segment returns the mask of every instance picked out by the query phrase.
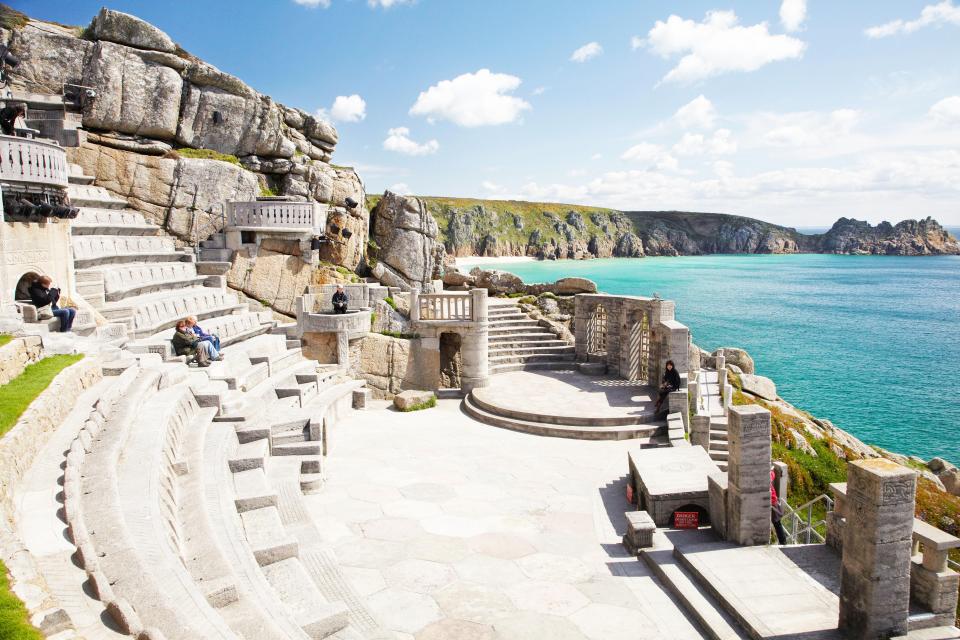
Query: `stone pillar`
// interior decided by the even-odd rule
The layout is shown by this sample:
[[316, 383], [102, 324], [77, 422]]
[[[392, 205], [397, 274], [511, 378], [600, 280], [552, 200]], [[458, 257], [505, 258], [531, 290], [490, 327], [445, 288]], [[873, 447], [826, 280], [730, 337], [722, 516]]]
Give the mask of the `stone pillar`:
[[410, 319], [412, 325], [420, 320], [419, 292], [415, 289], [410, 292]]
[[341, 367], [349, 367], [350, 363], [349, 352], [349, 334], [345, 331], [340, 331], [336, 333], [337, 347], [337, 364]]
[[708, 476], [708, 500], [710, 520], [711, 525], [717, 535], [723, 538], [727, 538], [727, 510], [726, 506], [728, 490], [728, 481], [727, 474], [720, 472], [716, 472]]
[[837, 551], [842, 553], [844, 529], [846, 522], [846, 483], [831, 483], [829, 487], [834, 500], [834, 505], [832, 510], [827, 512], [826, 517], [826, 524], [827, 530], [825, 543]]
[[488, 354], [488, 315], [487, 290], [482, 288], [474, 288], [470, 292], [473, 314], [471, 326], [467, 333], [462, 335], [461, 346], [462, 369], [461, 376], [461, 390], [466, 394], [476, 388], [487, 386], [489, 379]]
[[771, 415], [769, 411], [757, 405], [730, 407], [728, 419], [728, 484], [726, 500], [727, 523], [726, 528], [727, 539], [742, 545], [765, 545], [769, 543], [771, 523], [770, 486], [771, 451]]
[[690, 440], [691, 444], [695, 446], [700, 446], [709, 451], [710, 416], [705, 414], [696, 414], [692, 416], [692, 422]]
[[911, 554], [916, 482], [916, 473], [889, 460], [880, 458], [852, 462], [848, 466], [846, 509], [842, 558], [839, 628], [846, 638], [867, 640], [907, 634], [909, 613]]

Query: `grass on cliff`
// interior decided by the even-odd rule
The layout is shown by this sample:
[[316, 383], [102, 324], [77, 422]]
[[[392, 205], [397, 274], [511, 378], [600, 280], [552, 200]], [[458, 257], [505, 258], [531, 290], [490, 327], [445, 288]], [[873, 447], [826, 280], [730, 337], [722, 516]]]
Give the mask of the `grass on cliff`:
[[27, 366], [23, 373], [4, 385], [0, 386], [0, 436], [6, 434], [16, 423], [20, 417], [34, 400], [44, 391], [61, 371], [79, 361], [84, 357], [81, 353], [76, 355], [54, 355]]
[[186, 147], [175, 150], [180, 157], [187, 158], [212, 160], [216, 160], [229, 163], [237, 166], [242, 167], [241, 163], [237, 157], [233, 155], [221, 153], [210, 149], [196, 149]]
[[5, 334], [0, 334], [0, 347], [1, 347], [9, 343], [13, 338], [12, 336]]
[[6, 566], [0, 561], [0, 640], [42, 640], [45, 636], [30, 624], [28, 612], [25, 606], [10, 589], [9, 577]]
[[7, 30], [14, 30], [22, 28], [28, 23], [29, 19], [27, 15], [4, 4], [0, 4], [0, 28]]

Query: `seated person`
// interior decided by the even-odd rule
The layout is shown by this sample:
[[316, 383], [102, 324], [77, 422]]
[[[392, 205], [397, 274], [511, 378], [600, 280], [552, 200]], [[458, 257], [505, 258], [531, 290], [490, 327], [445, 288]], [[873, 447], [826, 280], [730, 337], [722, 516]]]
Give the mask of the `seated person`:
[[0, 109], [0, 129], [4, 135], [12, 136], [16, 134], [17, 120], [25, 117], [26, 111], [25, 105], [21, 104], [12, 104]]
[[217, 361], [223, 359], [210, 341], [202, 341], [189, 327], [186, 319], [178, 320], [172, 340], [174, 351], [177, 356], [188, 356], [188, 362], [193, 361], [201, 367], [208, 367], [211, 361]]
[[[31, 284], [28, 290], [32, 303], [38, 310], [38, 318], [42, 320], [52, 317], [58, 318], [60, 322], [60, 332], [70, 332], [76, 315], [76, 310], [71, 308], [59, 308], [60, 290], [52, 286], [52, 279], [48, 276], [41, 276]], [[43, 317], [42, 308], [49, 306], [52, 316]]]
[[332, 302], [335, 314], [343, 314], [347, 313], [348, 301], [347, 295], [345, 294], [343, 285], [337, 285], [337, 289], [332, 298]]
[[222, 352], [220, 338], [218, 335], [205, 332], [198, 324], [196, 316], [188, 316], [186, 319], [187, 327], [203, 341], [210, 342], [218, 352]]
[[680, 389], [681, 381], [679, 373], [676, 369], [672, 360], [668, 360], [665, 365], [665, 370], [662, 382], [659, 388], [659, 394], [655, 409], [655, 413], [659, 413], [662, 405], [667, 396], [672, 392]]

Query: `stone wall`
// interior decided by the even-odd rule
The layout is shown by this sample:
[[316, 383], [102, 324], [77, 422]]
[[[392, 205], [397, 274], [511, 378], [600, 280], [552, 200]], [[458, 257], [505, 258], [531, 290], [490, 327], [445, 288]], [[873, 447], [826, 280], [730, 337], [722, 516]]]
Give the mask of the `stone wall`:
[[351, 344], [353, 368], [352, 374], [366, 380], [375, 397], [389, 399], [401, 391], [409, 389], [436, 389], [439, 384], [439, 350], [429, 350], [423, 348], [419, 339], [408, 340], [370, 333], [368, 336]]
[[0, 385], [6, 384], [21, 374], [27, 366], [39, 360], [43, 351], [41, 336], [28, 336], [15, 339], [6, 345], [0, 348]]
[[70, 225], [62, 221], [58, 222], [50, 221], [43, 223], [9, 222], [0, 222], [0, 304], [13, 303], [16, 286], [21, 277], [30, 272], [50, 276], [55, 284], [65, 291], [74, 292], [73, 264], [70, 243]]

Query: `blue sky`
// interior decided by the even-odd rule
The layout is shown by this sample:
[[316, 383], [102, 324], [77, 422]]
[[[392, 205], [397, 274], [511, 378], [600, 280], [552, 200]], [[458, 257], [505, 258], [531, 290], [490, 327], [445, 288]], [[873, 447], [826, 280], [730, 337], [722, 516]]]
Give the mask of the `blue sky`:
[[[181, 46], [284, 103], [333, 117], [342, 137], [333, 161], [356, 166], [370, 193], [388, 188], [423, 195], [529, 199], [603, 205], [626, 209], [677, 209], [739, 213], [793, 226], [825, 226], [843, 214], [876, 222], [933, 215], [945, 224], [960, 225], [960, 5], [952, 0], [827, 2], [823, 0], [748, 2], [550, 1], [382, 0], [117, 1], [108, 6], [143, 17], [168, 32]], [[71, 24], [88, 24], [103, 0], [33, 1], [11, 3], [34, 16]]]

